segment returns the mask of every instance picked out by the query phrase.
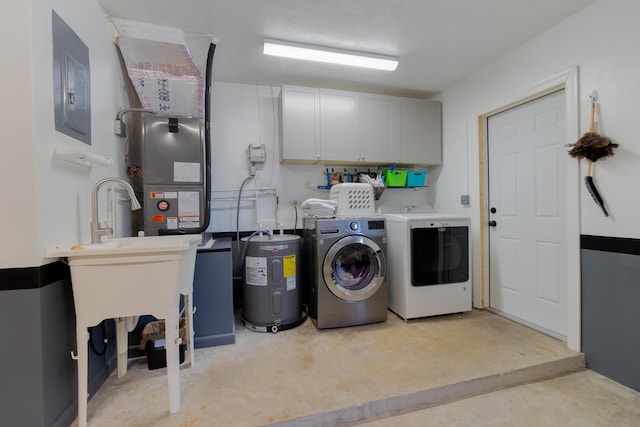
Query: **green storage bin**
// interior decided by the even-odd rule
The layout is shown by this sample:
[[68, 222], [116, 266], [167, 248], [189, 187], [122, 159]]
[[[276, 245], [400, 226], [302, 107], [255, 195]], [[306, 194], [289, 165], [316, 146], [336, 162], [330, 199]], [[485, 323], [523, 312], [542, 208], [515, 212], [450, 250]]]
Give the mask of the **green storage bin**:
[[383, 174], [386, 183], [388, 187], [402, 187], [406, 186], [407, 180], [407, 170], [385, 170]]

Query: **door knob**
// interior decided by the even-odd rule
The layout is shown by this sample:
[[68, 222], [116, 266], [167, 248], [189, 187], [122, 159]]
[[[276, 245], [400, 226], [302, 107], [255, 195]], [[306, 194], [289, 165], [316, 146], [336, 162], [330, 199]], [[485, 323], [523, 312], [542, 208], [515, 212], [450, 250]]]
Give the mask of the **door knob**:
[[491, 227], [495, 227], [497, 226], [497, 222], [494, 220], [492, 220], [488, 222], [488, 225]]

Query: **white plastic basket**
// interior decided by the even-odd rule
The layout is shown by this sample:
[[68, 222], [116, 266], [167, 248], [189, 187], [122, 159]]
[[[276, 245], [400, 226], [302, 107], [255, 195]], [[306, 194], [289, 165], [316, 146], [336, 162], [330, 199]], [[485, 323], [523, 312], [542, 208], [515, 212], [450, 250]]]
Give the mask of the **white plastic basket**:
[[347, 217], [355, 217], [370, 216], [375, 214], [374, 195], [373, 187], [369, 184], [363, 183], [343, 183], [332, 186], [330, 192], [330, 200], [337, 201], [336, 216]]

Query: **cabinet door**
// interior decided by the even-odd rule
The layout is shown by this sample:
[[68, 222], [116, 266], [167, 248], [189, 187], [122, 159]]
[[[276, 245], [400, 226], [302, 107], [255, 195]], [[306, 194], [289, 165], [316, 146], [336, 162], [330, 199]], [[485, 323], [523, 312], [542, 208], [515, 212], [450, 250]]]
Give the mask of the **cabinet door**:
[[400, 145], [399, 160], [401, 163], [424, 164], [440, 164], [442, 151], [441, 144], [441, 106], [439, 102], [426, 101], [420, 102], [416, 102], [400, 100]]
[[359, 128], [358, 97], [356, 93], [341, 91], [320, 90], [320, 133], [321, 159], [327, 161], [359, 161]]
[[373, 95], [363, 94], [360, 98], [360, 160], [366, 162], [394, 162], [394, 147], [393, 126], [394, 102], [391, 98]]
[[282, 132], [280, 150], [281, 161], [292, 160], [316, 161], [320, 159], [319, 138], [319, 89], [313, 88], [290, 86], [282, 86]]

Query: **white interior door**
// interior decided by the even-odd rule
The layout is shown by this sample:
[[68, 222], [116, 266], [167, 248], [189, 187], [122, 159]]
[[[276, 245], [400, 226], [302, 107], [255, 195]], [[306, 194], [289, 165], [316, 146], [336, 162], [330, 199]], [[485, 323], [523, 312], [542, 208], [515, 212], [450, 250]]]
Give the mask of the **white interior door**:
[[565, 214], [563, 204], [565, 189], [564, 157], [566, 153], [565, 142], [565, 94], [561, 90], [499, 113], [488, 118], [489, 200], [489, 255], [490, 307], [508, 316], [561, 337], [566, 337], [567, 323], [566, 305], [565, 232]]

